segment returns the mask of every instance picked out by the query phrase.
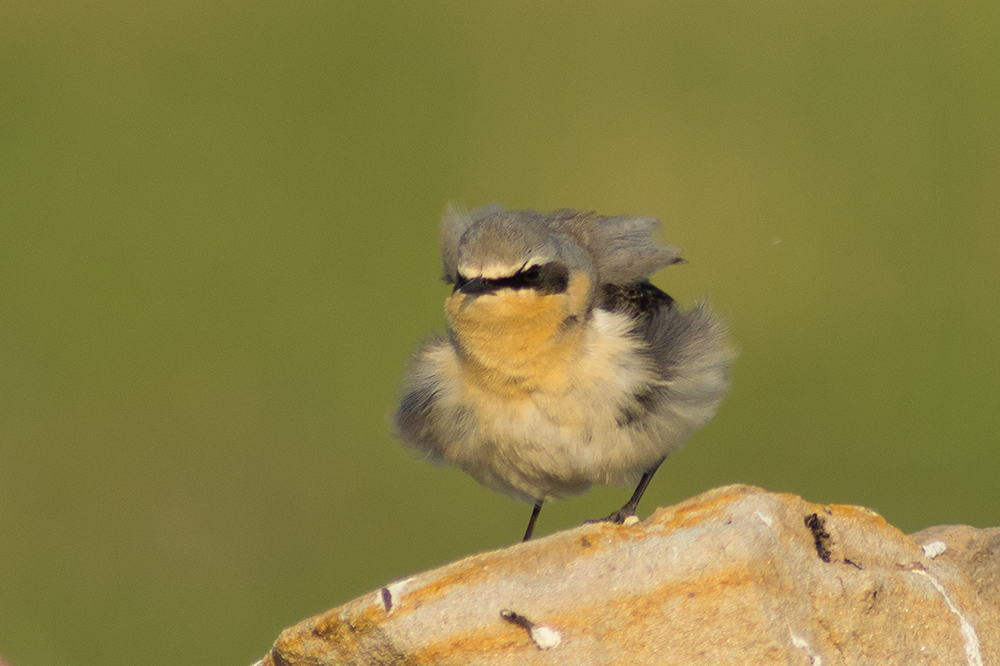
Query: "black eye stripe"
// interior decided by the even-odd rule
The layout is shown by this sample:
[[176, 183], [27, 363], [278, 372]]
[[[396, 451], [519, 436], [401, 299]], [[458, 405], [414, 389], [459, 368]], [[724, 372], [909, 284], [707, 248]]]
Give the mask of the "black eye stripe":
[[551, 262], [546, 264], [523, 267], [513, 276], [492, 279], [480, 278], [471, 280], [459, 274], [456, 279], [455, 290], [459, 290], [469, 282], [478, 282], [475, 293], [493, 292], [499, 289], [534, 289], [543, 294], [554, 294], [564, 292], [568, 286], [569, 272], [565, 265], [555, 262]]

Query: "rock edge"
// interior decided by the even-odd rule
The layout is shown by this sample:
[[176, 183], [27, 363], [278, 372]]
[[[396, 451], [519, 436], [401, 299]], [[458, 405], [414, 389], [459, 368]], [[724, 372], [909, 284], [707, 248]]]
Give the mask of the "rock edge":
[[480, 554], [394, 583], [286, 629], [258, 666], [429, 664], [509, 665], [522, 664], [882, 664], [1000, 664], [1000, 528], [980, 530], [966, 526], [939, 526], [906, 536], [868, 508], [811, 504], [792, 494], [774, 494], [750, 486], [729, 486], [710, 491], [672, 507], [658, 509], [649, 519], [630, 526], [589, 524], [523, 544]]

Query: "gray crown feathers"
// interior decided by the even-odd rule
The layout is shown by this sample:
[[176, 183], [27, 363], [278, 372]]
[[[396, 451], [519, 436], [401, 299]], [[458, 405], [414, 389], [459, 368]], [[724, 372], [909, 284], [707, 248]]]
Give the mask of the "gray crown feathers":
[[[678, 248], [661, 244], [654, 236], [654, 231], [661, 225], [656, 218], [620, 216], [609, 217], [567, 209], [563, 209], [544, 215], [532, 210], [509, 211], [511, 217], [520, 216], [536, 221], [542, 221], [555, 233], [567, 237], [588, 252], [600, 281], [604, 283], [623, 284], [643, 280], [665, 266], [683, 261]], [[479, 220], [507, 212], [500, 204], [492, 204], [470, 211], [459, 204], [453, 202], [448, 204], [443, 214], [440, 236], [445, 282], [453, 283], [457, 276], [458, 250], [462, 236], [469, 227]]]

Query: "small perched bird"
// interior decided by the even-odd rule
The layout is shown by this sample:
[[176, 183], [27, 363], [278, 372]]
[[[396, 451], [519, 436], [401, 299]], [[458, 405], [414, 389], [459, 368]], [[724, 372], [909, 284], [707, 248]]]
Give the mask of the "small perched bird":
[[679, 249], [659, 244], [652, 234], [660, 223], [652, 217], [603, 216], [566, 209], [544, 214], [531, 210], [507, 210], [496, 204], [470, 212], [451, 204], [444, 213], [440, 235], [445, 281], [454, 286], [445, 306], [449, 326], [447, 337], [431, 337], [420, 346], [406, 373], [395, 421], [398, 437], [435, 460], [461, 468], [485, 487], [535, 505], [523, 540], [531, 536], [543, 502], [585, 492], [593, 484], [622, 485], [638, 483], [632, 498], [604, 520], [620, 523], [633, 514], [650, 480], [665, 458], [712, 418], [729, 387], [729, 366], [735, 355], [721, 323], [703, 303], [685, 311], [648, 280], [659, 269], [682, 261]]

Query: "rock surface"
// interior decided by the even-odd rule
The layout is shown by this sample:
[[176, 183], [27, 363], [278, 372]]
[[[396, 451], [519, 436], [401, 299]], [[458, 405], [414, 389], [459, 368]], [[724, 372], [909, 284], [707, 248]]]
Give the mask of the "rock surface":
[[502, 550], [480, 554], [392, 584], [285, 630], [259, 666], [428, 664], [499, 665], [544, 664], [811, 664], [818, 666], [841, 664], [1000, 664], [1000, 530], [953, 526], [930, 528], [910, 538], [867, 509], [839, 505], [825, 506], [747, 486], [729, 486], [708, 492], [674, 507], [658, 509], [649, 519], [630, 526], [591, 524]]

